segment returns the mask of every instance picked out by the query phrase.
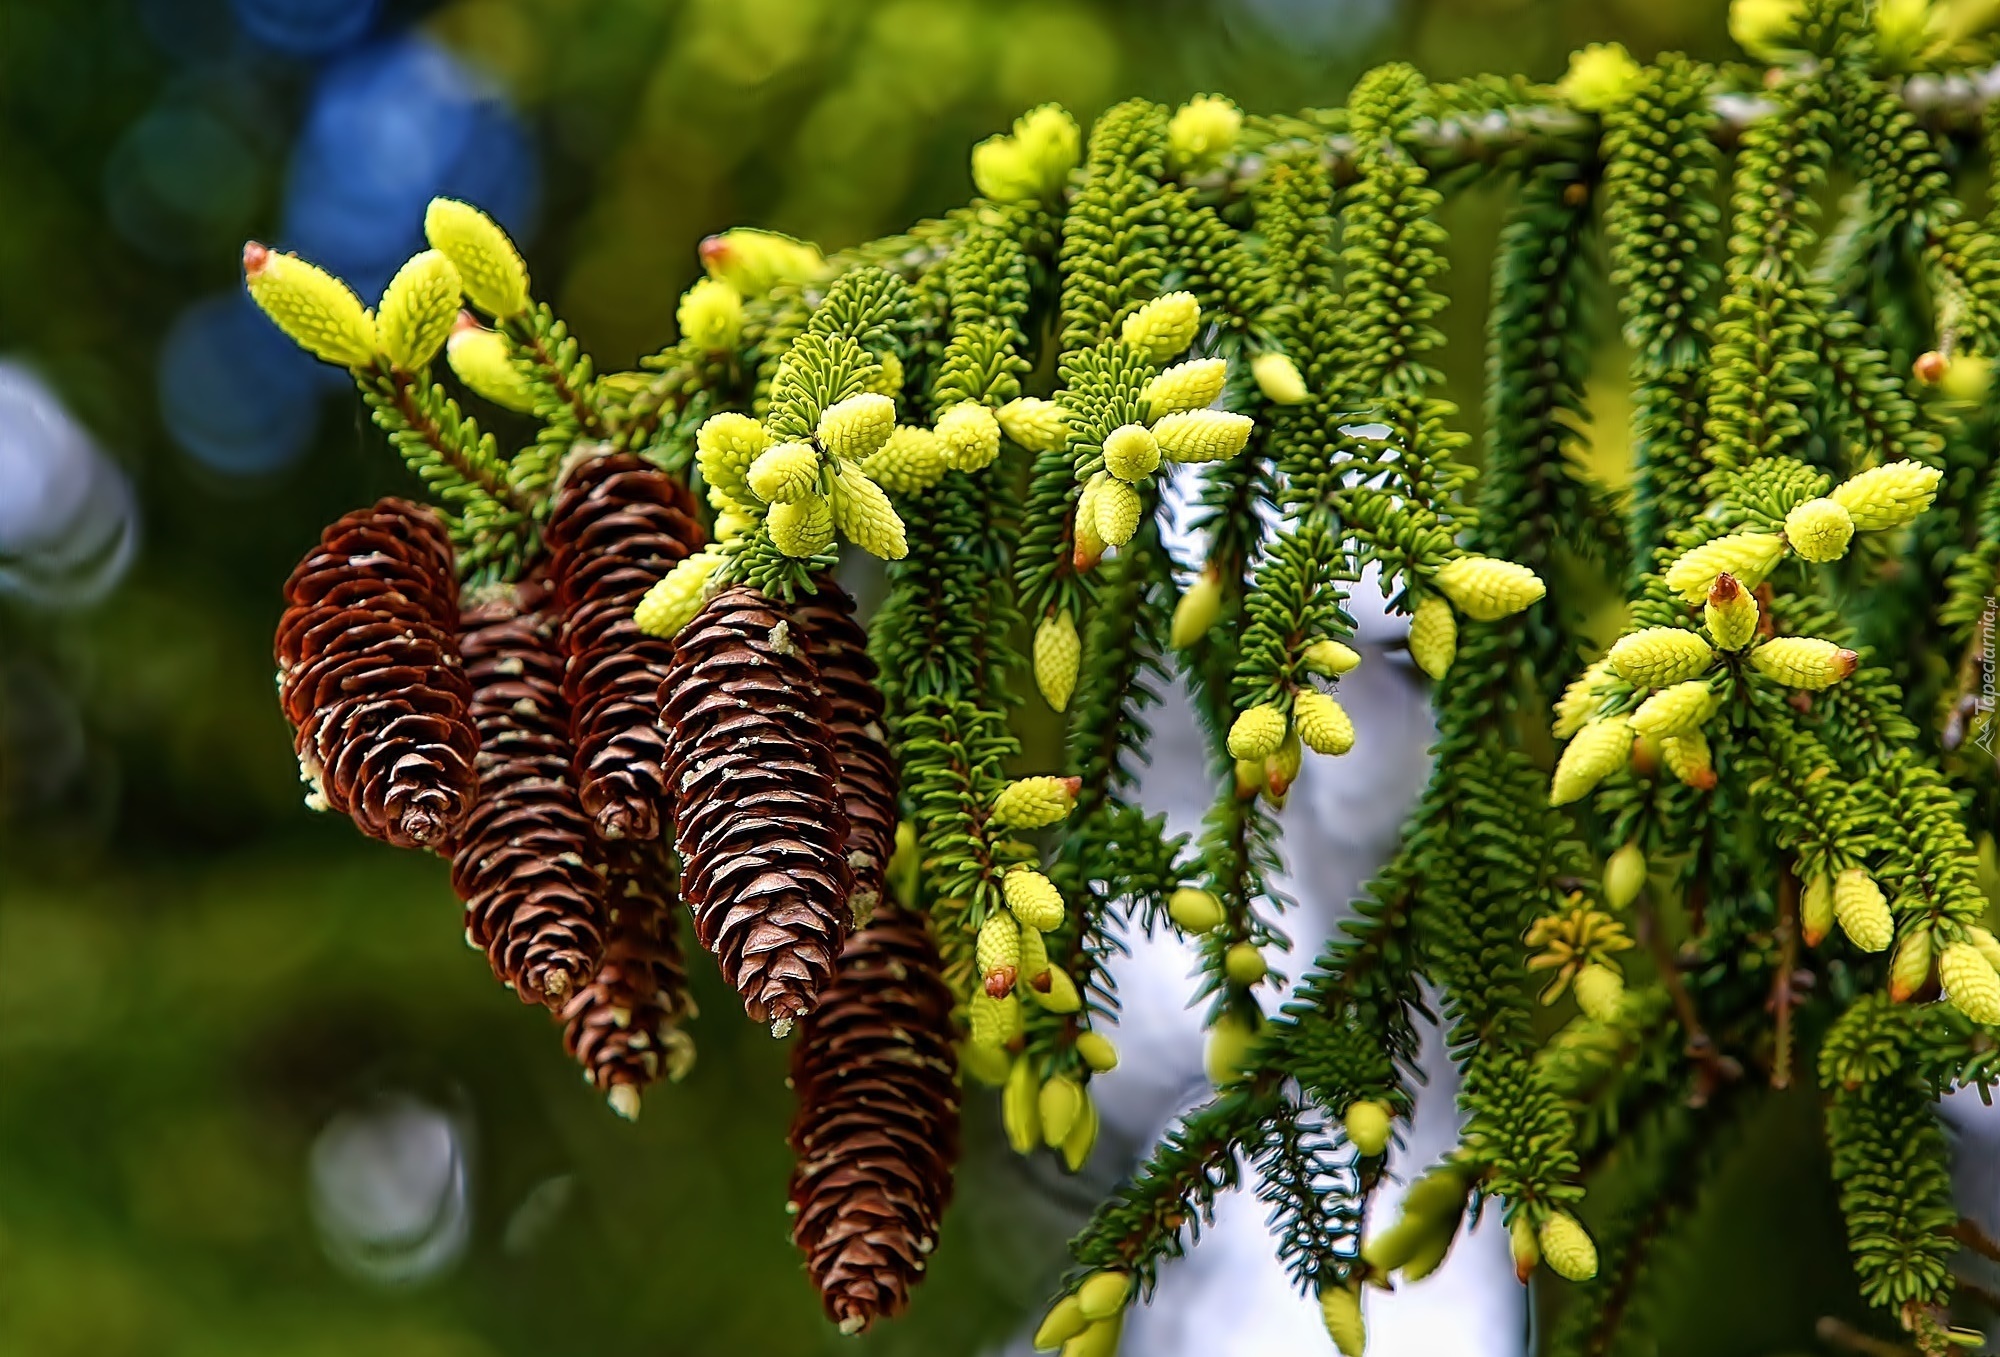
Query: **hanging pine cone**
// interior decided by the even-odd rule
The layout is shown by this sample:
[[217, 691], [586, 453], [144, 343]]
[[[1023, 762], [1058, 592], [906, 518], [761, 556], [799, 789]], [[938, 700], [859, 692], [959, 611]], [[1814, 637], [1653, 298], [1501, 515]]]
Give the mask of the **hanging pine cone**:
[[921, 917], [886, 904], [848, 942], [819, 1008], [806, 1020], [793, 1054], [792, 1079], [800, 1103], [790, 1138], [797, 1159], [789, 1196], [795, 1213], [793, 1240], [802, 1250], [828, 1316], [846, 1333], [861, 1331], [877, 1316], [894, 1316], [905, 1308], [911, 1287], [921, 1278], [951, 1194], [958, 1146], [959, 1110], [951, 995], [941, 977], [941, 959]]
[[496, 589], [462, 613], [459, 644], [473, 692], [471, 711], [479, 733], [479, 798], [462, 831], [452, 869], [453, 886], [466, 906], [467, 940], [485, 950], [495, 974], [525, 1001], [561, 1007], [594, 973], [603, 951], [604, 884], [599, 864], [601, 849], [569, 781], [571, 758], [568, 709], [561, 692], [562, 667], [546, 586], [531, 581]]
[[686, 985], [670, 856], [660, 843], [627, 843], [610, 849], [610, 937], [596, 978], [573, 996], [563, 1011], [565, 1048], [583, 1067], [587, 1081], [606, 1094], [612, 1109], [628, 1119], [637, 1118], [642, 1091], [663, 1076], [677, 1082], [693, 1064], [694, 1047], [679, 1025], [695, 1015], [695, 1007]]
[[660, 692], [685, 889], [701, 943], [714, 953], [753, 1021], [770, 1021], [780, 1034], [813, 1007], [852, 925], [851, 876], [845, 855], [847, 832], [817, 673], [784, 610], [754, 589], [738, 586], [717, 594], [677, 637], [675, 659]]
[[302, 776], [314, 789], [307, 801], [349, 814], [364, 832], [398, 846], [444, 848], [463, 822], [474, 795], [477, 736], [466, 709], [470, 693], [456, 646], [457, 592], [451, 543], [436, 512], [400, 499], [384, 499], [368, 509], [350, 512], [325, 530], [318, 546], [292, 571], [275, 643], [282, 706], [293, 727]]
[[895, 846], [898, 780], [882, 725], [884, 701], [875, 683], [877, 668], [867, 652], [867, 635], [854, 618], [854, 600], [828, 575], [816, 579], [818, 593], [800, 600], [790, 611], [802, 641], [816, 664], [827, 703], [829, 732], [838, 769], [838, 789], [850, 826], [846, 849], [854, 880], [852, 902], [855, 918], [864, 919], [881, 897], [886, 868]]
[[566, 662], [562, 691], [571, 708], [575, 779], [583, 807], [603, 837], [651, 840], [660, 836], [660, 811], [665, 794], [664, 739], [657, 722], [657, 693], [673, 652], [673, 643], [639, 631], [632, 612], [647, 591], [679, 561], [706, 543], [692, 495], [680, 482], [631, 455], [594, 456], [569, 472], [553, 503], [544, 536], [551, 553], [549, 573], [562, 614], [561, 643]]

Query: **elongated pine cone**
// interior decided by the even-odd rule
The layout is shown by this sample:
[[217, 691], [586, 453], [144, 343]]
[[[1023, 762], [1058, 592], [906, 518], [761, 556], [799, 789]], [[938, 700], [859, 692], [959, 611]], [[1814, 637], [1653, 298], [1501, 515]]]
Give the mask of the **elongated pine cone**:
[[281, 705], [293, 727], [302, 776], [313, 788], [307, 803], [348, 813], [364, 832], [401, 847], [447, 848], [473, 803], [478, 738], [467, 710], [470, 693], [455, 642], [458, 596], [451, 545], [440, 517], [430, 509], [399, 499], [383, 499], [371, 508], [348, 513], [325, 530], [317, 548], [296, 566], [285, 586], [286, 605], [275, 639]]
[[885, 701], [875, 683], [877, 667], [868, 654], [866, 633], [853, 616], [854, 600], [828, 575], [815, 580], [819, 592], [796, 603], [789, 612], [817, 668], [828, 708], [828, 728], [838, 769], [838, 789], [850, 826], [846, 851], [853, 878], [852, 906], [856, 919], [864, 919], [882, 896], [885, 871], [895, 847], [898, 780], [882, 724]]
[[677, 637], [674, 662], [660, 690], [685, 894], [694, 914], [697, 937], [714, 955], [754, 1021], [770, 1021], [779, 1035], [814, 1007], [852, 925], [847, 834], [818, 676], [784, 608], [752, 588], [737, 586], [717, 594]]
[[941, 976], [941, 959], [921, 917], [884, 903], [842, 951], [836, 978], [803, 1028], [793, 1053], [792, 1080], [800, 1103], [790, 1137], [797, 1160], [789, 1195], [795, 1215], [793, 1235], [829, 1317], [846, 1333], [861, 1331], [876, 1317], [899, 1314], [925, 1268], [953, 1189], [960, 1111], [950, 993]]
[[591, 980], [603, 952], [604, 887], [600, 844], [569, 780], [572, 751], [554, 619], [546, 587], [538, 581], [498, 587], [462, 612], [459, 644], [472, 690], [472, 714], [479, 733], [479, 798], [461, 833], [451, 872], [454, 888], [466, 906], [467, 941], [485, 951], [496, 975], [525, 1001], [560, 1006]]
[[583, 1067], [587, 1081], [604, 1093], [613, 1109], [628, 1119], [637, 1119], [642, 1091], [662, 1077], [678, 1082], [692, 1065], [695, 1047], [680, 1025], [696, 1014], [687, 986], [670, 858], [664, 844], [633, 842], [611, 846], [609, 879], [610, 935], [596, 979], [573, 995], [563, 1012], [565, 1048]]
[[604, 838], [658, 839], [666, 790], [664, 737], [657, 724], [657, 694], [673, 652], [673, 642], [641, 633], [633, 618], [634, 609], [653, 584], [706, 541], [691, 493], [680, 482], [628, 454], [597, 455], [572, 469], [555, 497], [544, 536], [550, 550], [549, 575], [562, 616], [561, 645], [566, 661], [562, 692], [570, 705], [575, 779], [583, 807]]

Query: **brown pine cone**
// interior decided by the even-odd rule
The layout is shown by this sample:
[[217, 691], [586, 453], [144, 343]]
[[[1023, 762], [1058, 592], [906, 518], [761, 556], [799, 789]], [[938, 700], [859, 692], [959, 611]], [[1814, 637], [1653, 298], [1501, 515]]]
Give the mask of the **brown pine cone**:
[[875, 1317], [900, 1314], [923, 1273], [953, 1188], [960, 1110], [950, 992], [941, 977], [941, 960], [922, 917], [885, 903], [843, 949], [836, 978], [803, 1026], [793, 1054], [792, 1080], [800, 1103], [790, 1137], [797, 1160], [789, 1195], [795, 1215], [793, 1235], [830, 1318], [849, 1334], [866, 1328]]
[[495, 975], [527, 1001], [559, 1007], [591, 980], [603, 952], [604, 885], [600, 845], [569, 781], [571, 757], [568, 708], [561, 694], [562, 662], [554, 641], [555, 623], [545, 585], [531, 581], [494, 590], [462, 612], [459, 645], [473, 693], [471, 711], [479, 733], [479, 798], [460, 835], [452, 871], [453, 887], [465, 903], [468, 942], [485, 950]]
[[688, 989], [680, 941], [671, 859], [663, 844], [655, 843], [620, 844], [610, 849], [610, 937], [596, 979], [573, 996], [563, 1011], [565, 1048], [583, 1067], [587, 1081], [605, 1094], [613, 1110], [629, 1120], [638, 1116], [642, 1091], [662, 1077], [678, 1082], [692, 1066], [695, 1046], [680, 1025], [695, 1016], [695, 1006]]
[[544, 536], [551, 553], [548, 570], [562, 616], [561, 645], [565, 660], [563, 694], [570, 705], [575, 779], [583, 808], [604, 838], [658, 839], [666, 789], [664, 737], [658, 726], [657, 693], [673, 653], [673, 642], [641, 633], [632, 612], [653, 584], [706, 541], [692, 494], [677, 480], [631, 455], [615, 453], [585, 460], [567, 475], [553, 503]]
[[867, 652], [867, 634], [854, 618], [854, 600], [828, 575], [817, 578], [818, 593], [797, 602], [789, 611], [801, 639], [816, 664], [827, 703], [830, 735], [837, 764], [840, 796], [850, 824], [846, 853], [854, 878], [852, 901], [855, 918], [863, 920], [881, 898], [886, 868], [895, 847], [898, 781], [883, 727], [884, 701], [875, 683], [877, 668]]
[[780, 1036], [815, 1005], [852, 925], [851, 876], [845, 854], [847, 829], [815, 666], [797, 639], [785, 610], [752, 588], [737, 586], [717, 594], [677, 637], [674, 661], [660, 692], [686, 897], [694, 913], [697, 937], [716, 957], [753, 1021], [770, 1021]]
[[426, 506], [385, 498], [371, 508], [347, 514], [324, 531], [318, 547], [295, 568], [285, 587], [286, 605], [275, 639], [282, 707], [293, 726], [302, 777], [314, 788], [307, 803], [348, 813], [363, 831], [400, 847], [446, 848], [456, 834], [474, 798], [477, 735], [466, 709], [470, 695], [455, 642], [457, 591], [451, 544], [440, 517]]

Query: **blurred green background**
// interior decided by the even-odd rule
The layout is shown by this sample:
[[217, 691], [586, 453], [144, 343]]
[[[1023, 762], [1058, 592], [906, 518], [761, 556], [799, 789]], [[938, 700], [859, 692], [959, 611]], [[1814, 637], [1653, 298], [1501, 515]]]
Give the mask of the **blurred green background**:
[[[284, 576], [326, 520], [407, 483], [341, 383], [301, 363], [237, 297], [238, 250], [249, 235], [308, 253], [372, 293], [416, 243], [423, 202], [446, 191], [487, 204], [525, 241], [538, 284], [608, 370], [664, 343], [701, 234], [746, 221], [845, 246], [965, 199], [969, 145], [1035, 102], [1060, 99], [1085, 119], [1120, 97], [1225, 92], [1253, 112], [1337, 101], [1366, 64], [1401, 55], [1439, 78], [1493, 69], [1553, 78], [1582, 41], [1725, 54], [1722, 6], [1712, 0], [487, 0], [0, 0], [0, 1092], [0, 1352], [43, 1357], [258, 1353], [258, 1357], [790, 1353], [853, 1348], [824, 1325], [786, 1239], [783, 1049], [741, 1021], [705, 971], [697, 1071], [630, 1127], [610, 1115], [566, 1062], [549, 1024], [502, 992], [463, 944], [443, 864], [365, 841], [345, 823], [307, 813], [272, 690], [269, 639]], [[1102, 1183], [1065, 1186], [997, 1151], [990, 1108], [975, 1096], [960, 1201], [913, 1315], [861, 1344], [873, 1352], [967, 1353], [1004, 1338], [1048, 1291], [1065, 1226]], [[1710, 1303], [1662, 1320], [1661, 1351], [1747, 1352], [1802, 1345], [1814, 1307], [1844, 1284], [1836, 1222], [1825, 1209], [1771, 1221], [1761, 1236], [1712, 1219], [1669, 1276]], [[448, 1169], [432, 1207], [370, 1244], [331, 1206], [351, 1149], [412, 1117]], [[1485, 192], [1455, 206], [1451, 379], [1474, 422], [1488, 252], [1502, 202]], [[1797, 1104], [1752, 1138], [1767, 1143], [1756, 1179], [1817, 1177], [1809, 1108]]]

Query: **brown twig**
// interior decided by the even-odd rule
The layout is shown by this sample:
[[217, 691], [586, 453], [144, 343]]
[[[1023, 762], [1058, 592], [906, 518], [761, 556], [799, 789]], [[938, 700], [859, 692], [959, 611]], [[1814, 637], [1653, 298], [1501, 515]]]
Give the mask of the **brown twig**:
[[1965, 1298], [1993, 1313], [2000, 1314], [2000, 1293], [1955, 1271], [1953, 1278], [1953, 1291], [1956, 1296]]
[[1865, 1333], [1845, 1321], [1829, 1316], [1820, 1319], [1815, 1326], [1815, 1334], [1822, 1342], [1847, 1352], [1860, 1354], [1864, 1357], [1920, 1357], [1915, 1349], [1876, 1338]]
[[1686, 1036], [1686, 1054], [1701, 1068], [1694, 1092], [1690, 1095], [1689, 1106], [1704, 1106], [1715, 1089], [1741, 1076], [1741, 1066], [1734, 1060], [1722, 1055], [1702, 1024], [1698, 1011], [1681, 975], [1677, 960], [1669, 949], [1648, 895], [1643, 892], [1635, 904], [1638, 933], [1650, 952]]
[[1987, 1234], [1979, 1224], [1969, 1218], [1961, 1218], [1947, 1233], [1966, 1248], [1992, 1261], [2000, 1262], [2000, 1241]]
[[1778, 918], [1776, 929], [1779, 951], [1778, 969], [1773, 984], [1771, 1001], [1774, 1011], [1774, 1051], [1770, 1082], [1774, 1089], [1784, 1089], [1790, 1086], [1793, 1060], [1792, 1041], [1793, 978], [1797, 963], [1799, 939], [1799, 883], [1788, 863], [1781, 873], [1778, 892]]

